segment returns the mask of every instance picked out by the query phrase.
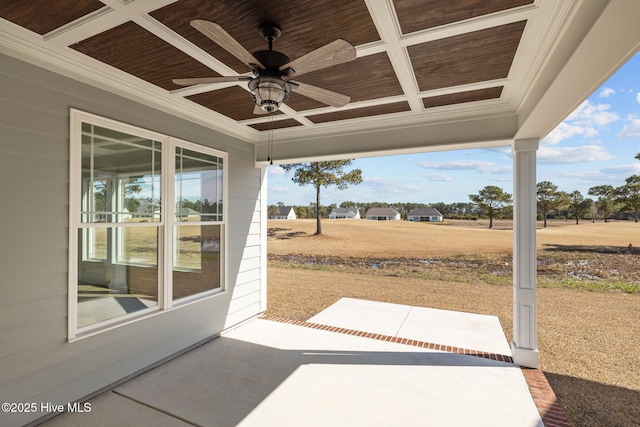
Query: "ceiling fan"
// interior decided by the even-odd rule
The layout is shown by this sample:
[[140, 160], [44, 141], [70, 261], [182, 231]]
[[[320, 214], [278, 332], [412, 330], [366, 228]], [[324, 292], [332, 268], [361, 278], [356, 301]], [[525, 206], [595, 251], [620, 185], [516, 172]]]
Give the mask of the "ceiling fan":
[[277, 111], [282, 103], [286, 101], [292, 91], [334, 107], [341, 107], [349, 103], [351, 97], [291, 79], [308, 72], [318, 70], [357, 59], [354, 46], [344, 40], [338, 39], [300, 57], [292, 60], [282, 53], [273, 50], [272, 43], [282, 34], [280, 29], [276, 24], [265, 23], [260, 28], [260, 34], [268, 43], [268, 49], [250, 53], [220, 26], [213, 22], [198, 19], [190, 22], [192, 26], [252, 69], [253, 77], [243, 75], [214, 77], [173, 79], [174, 84], [183, 86], [201, 84], [243, 81], [247, 81], [255, 103], [254, 114], [265, 114]]

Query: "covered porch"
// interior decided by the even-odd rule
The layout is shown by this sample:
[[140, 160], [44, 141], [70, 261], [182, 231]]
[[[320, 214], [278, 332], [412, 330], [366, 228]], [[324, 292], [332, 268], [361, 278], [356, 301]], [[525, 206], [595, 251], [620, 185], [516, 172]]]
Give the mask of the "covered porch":
[[[254, 320], [199, 349], [221, 351], [225, 364], [236, 348], [252, 348], [253, 358], [232, 372], [247, 380], [247, 366], [266, 378], [261, 390], [234, 390], [234, 382], [205, 381], [212, 397], [236, 396], [227, 407], [233, 422], [258, 420], [287, 403], [278, 396], [305, 397], [302, 374], [321, 380], [325, 369], [405, 370], [413, 404], [431, 399], [426, 377], [413, 376], [414, 368], [438, 376], [447, 368], [466, 380], [488, 376], [473, 387], [491, 394], [505, 371], [519, 386], [519, 404], [528, 399], [518, 366], [539, 367], [537, 340], [535, 203], [536, 153], [540, 141], [640, 48], [640, 2], [633, 0], [504, 0], [496, 1], [336, 0], [281, 2], [185, 0], [63, 0], [26, 2], [6, 1], [0, 5], [0, 151], [1, 189], [0, 298], [0, 395], [2, 401], [62, 404], [78, 401], [267, 311], [267, 171], [268, 165], [473, 148], [511, 147], [513, 152], [514, 210], [513, 340], [496, 353], [512, 357], [513, 363], [451, 352], [261, 320]], [[78, 246], [79, 237], [106, 226], [112, 229], [154, 227], [156, 255], [150, 258], [154, 306], [79, 328], [78, 261], [91, 260], [90, 245]], [[174, 271], [181, 209], [176, 204], [177, 148], [222, 159], [224, 188], [216, 243], [206, 235], [191, 239], [204, 256], [219, 250], [217, 283], [210, 289], [174, 303], [180, 271]], [[130, 210], [108, 211], [112, 218], [122, 215], [123, 222], [81, 221], [83, 172], [96, 173], [95, 162], [82, 168], [81, 143], [93, 140], [85, 126], [102, 128], [110, 136], [102, 141], [120, 181], [140, 174], [126, 167], [124, 147], [134, 142], [153, 159], [142, 162], [162, 187], [161, 200], [150, 196], [150, 203], [160, 207], [159, 222], [127, 225]], [[266, 21], [283, 29], [274, 49], [296, 60], [341, 38], [353, 46], [354, 60], [325, 69], [308, 68], [296, 76], [302, 84], [346, 96], [351, 102], [336, 106], [294, 92], [272, 115], [255, 114], [256, 103], [246, 82], [252, 68], [238, 59], [238, 51], [257, 52], [268, 46], [259, 30]], [[173, 394], [152, 381], [142, 393], [132, 392], [126, 403], [145, 401], [153, 392], [173, 398], [193, 385], [172, 383]], [[0, 415], [0, 423], [13, 427], [37, 421], [52, 411], [38, 405], [38, 412]], [[213, 22], [229, 33], [222, 46], [190, 25], [195, 19]], [[96, 400], [96, 420], [103, 400], [120, 400], [117, 390], [132, 390], [141, 377]], [[224, 78], [187, 87], [174, 83], [174, 78]], [[453, 344], [452, 336], [436, 344], [483, 352], [472, 343]], [[483, 393], [463, 394], [465, 405], [487, 402]], [[540, 423], [530, 401], [522, 411], [535, 425]], [[112, 245], [105, 257], [116, 259], [124, 245]], [[121, 257], [115, 271], [139, 267]], [[319, 417], [333, 412], [305, 401]], [[110, 418], [126, 413], [124, 409], [106, 405]], [[99, 213], [120, 202], [112, 194]], [[177, 410], [159, 403], [160, 415]], [[194, 414], [186, 400], [178, 412]], [[370, 386], [368, 374], [354, 384]], [[477, 405], [468, 410], [453, 415], [472, 416]], [[496, 419], [504, 419], [500, 408], [494, 407]], [[203, 207], [207, 199], [204, 192], [197, 197]], [[205, 410], [220, 409], [208, 400]], [[101, 287], [112, 286], [105, 276]], [[270, 341], [261, 341], [259, 328]], [[422, 341], [417, 335], [401, 338]], [[460, 395], [448, 394], [454, 403]], [[192, 379], [202, 379], [194, 369]], [[435, 389], [447, 390], [444, 382]]]
[[171, 426], [292, 425], [404, 425], [569, 426], [566, 416], [541, 371], [520, 368], [512, 362], [509, 347], [497, 317], [347, 298], [343, 298], [304, 323], [271, 317], [253, 319], [186, 353], [90, 400], [91, 412], [65, 413], [43, 424], [48, 427], [62, 426], [155, 425]]

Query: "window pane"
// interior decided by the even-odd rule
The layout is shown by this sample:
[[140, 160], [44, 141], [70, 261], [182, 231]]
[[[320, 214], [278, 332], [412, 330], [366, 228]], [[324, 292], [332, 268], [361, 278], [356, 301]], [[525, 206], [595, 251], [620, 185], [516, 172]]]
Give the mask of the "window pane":
[[221, 288], [221, 264], [220, 255], [221, 243], [220, 239], [221, 225], [177, 225], [175, 229], [175, 245], [173, 276], [173, 299], [177, 299], [214, 289]]
[[91, 228], [83, 230], [86, 236], [85, 248], [83, 248], [84, 258], [90, 260], [107, 260], [107, 251], [108, 243], [106, 229], [104, 228]]
[[192, 151], [178, 147], [176, 151], [176, 216], [178, 221], [222, 221], [223, 195], [222, 187], [223, 179], [223, 167], [222, 158]]
[[115, 240], [116, 246], [117, 262], [130, 264], [157, 265], [158, 258], [157, 251], [158, 228], [152, 226], [148, 227], [120, 227], [115, 229]]
[[[153, 307], [158, 306], [158, 249], [159, 227], [138, 227], [132, 228], [108, 227], [95, 229], [78, 229], [79, 248], [90, 251], [95, 242], [101, 242], [106, 246], [103, 250], [104, 259], [78, 259], [78, 298], [77, 323], [79, 328]], [[119, 234], [126, 237], [122, 242], [123, 252], [131, 260], [144, 261], [144, 264], [130, 265], [113, 262], [110, 254], [114, 252], [109, 248], [117, 239]], [[94, 243], [90, 240], [94, 235]]]
[[82, 222], [99, 222], [158, 221], [160, 217], [160, 203], [161, 143], [159, 142], [89, 124], [83, 122], [82, 145]]

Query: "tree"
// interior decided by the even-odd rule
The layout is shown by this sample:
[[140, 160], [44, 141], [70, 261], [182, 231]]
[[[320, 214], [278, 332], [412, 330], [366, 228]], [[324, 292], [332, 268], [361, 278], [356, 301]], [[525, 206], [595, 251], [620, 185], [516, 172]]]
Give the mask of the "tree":
[[561, 191], [558, 191], [558, 187], [549, 181], [542, 181], [537, 184], [537, 206], [543, 217], [543, 227], [547, 227], [547, 217], [549, 212], [559, 208], [567, 203], [567, 194]]
[[633, 211], [634, 215], [634, 221], [637, 223], [639, 219], [640, 207], [640, 175], [634, 175], [625, 179], [626, 184], [615, 189], [615, 194], [617, 195], [616, 202], [617, 202], [623, 205], [623, 209]]
[[293, 208], [296, 215], [296, 218], [300, 219], [304, 219], [308, 217], [307, 208], [304, 206], [294, 206]]
[[358, 184], [362, 182], [362, 172], [359, 168], [346, 173], [344, 169], [352, 164], [352, 160], [337, 160], [335, 161], [313, 162], [309, 163], [280, 165], [287, 172], [293, 171], [294, 175], [292, 181], [302, 186], [307, 185], [313, 185], [316, 189], [316, 235], [322, 234], [320, 207], [320, 188], [334, 185], [340, 190], [346, 189], [349, 184]]
[[341, 203], [339, 207], [342, 208], [357, 208], [358, 206], [359, 205], [355, 202], [351, 201], [345, 201]]
[[268, 217], [270, 218], [279, 216], [280, 211], [279, 206], [275, 205], [270, 205], [268, 208]]
[[640, 153], [638, 153], [635, 157], [635, 159], [640, 160]]
[[498, 210], [511, 203], [512, 201], [512, 196], [496, 186], [487, 186], [476, 195], [469, 195], [470, 200], [478, 205], [479, 209], [488, 214], [490, 221], [489, 228], [493, 228], [493, 221], [494, 211]]
[[584, 217], [591, 209], [593, 202], [591, 199], [585, 199], [583, 195], [577, 190], [569, 194], [568, 207], [569, 211], [575, 216], [576, 221], [576, 225], [579, 224], [579, 219]]
[[611, 213], [615, 210], [615, 204], [614, 200], [615, 194], [615, 190], [613, 186], [609, 185], [602, 185], [598, 186], [592, 187], [588, 190], [588, 195], [599, 197], [595, 203], [599, 210], [602, 211], [604, 218], [604, 222], [608, 222], [608, 218]]

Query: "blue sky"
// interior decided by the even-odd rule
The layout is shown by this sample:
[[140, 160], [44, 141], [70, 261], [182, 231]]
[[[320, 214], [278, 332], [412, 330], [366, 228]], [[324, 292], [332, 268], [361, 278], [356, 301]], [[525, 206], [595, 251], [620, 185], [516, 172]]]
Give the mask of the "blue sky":
[[[640, 152], [640, 66], [640, 53], [638, 53], [559, 125], [542, 140], [537, 155], [537, 181], [551, 181], [562, 191], [571, 192], [578, 189], [586, 198], [589, 187], [606, 184], [622, 186], [626, 177], [640, 173], [640, 162], [633, 157]], [[497, 185], [512, 194], [512, 158], [510, 147], [466, 150], [360, 159], [353, 161], [353, 168], [362, 169], [363, 183], [341, 191], [331, 187], [321, 189], [321, 205], [327, 205], [344, 201], [367, 202], [391, 202], [446, 203], [469, 202], [468, 194], [474, 194], [487, 185]], [[278, 166], [270, 166], [268, 170], [268, 204], [307, 205], [315, 201], [315, 190], [309, 186], [299, 186], [291, 181], [291, 175], [286, 173]]]

